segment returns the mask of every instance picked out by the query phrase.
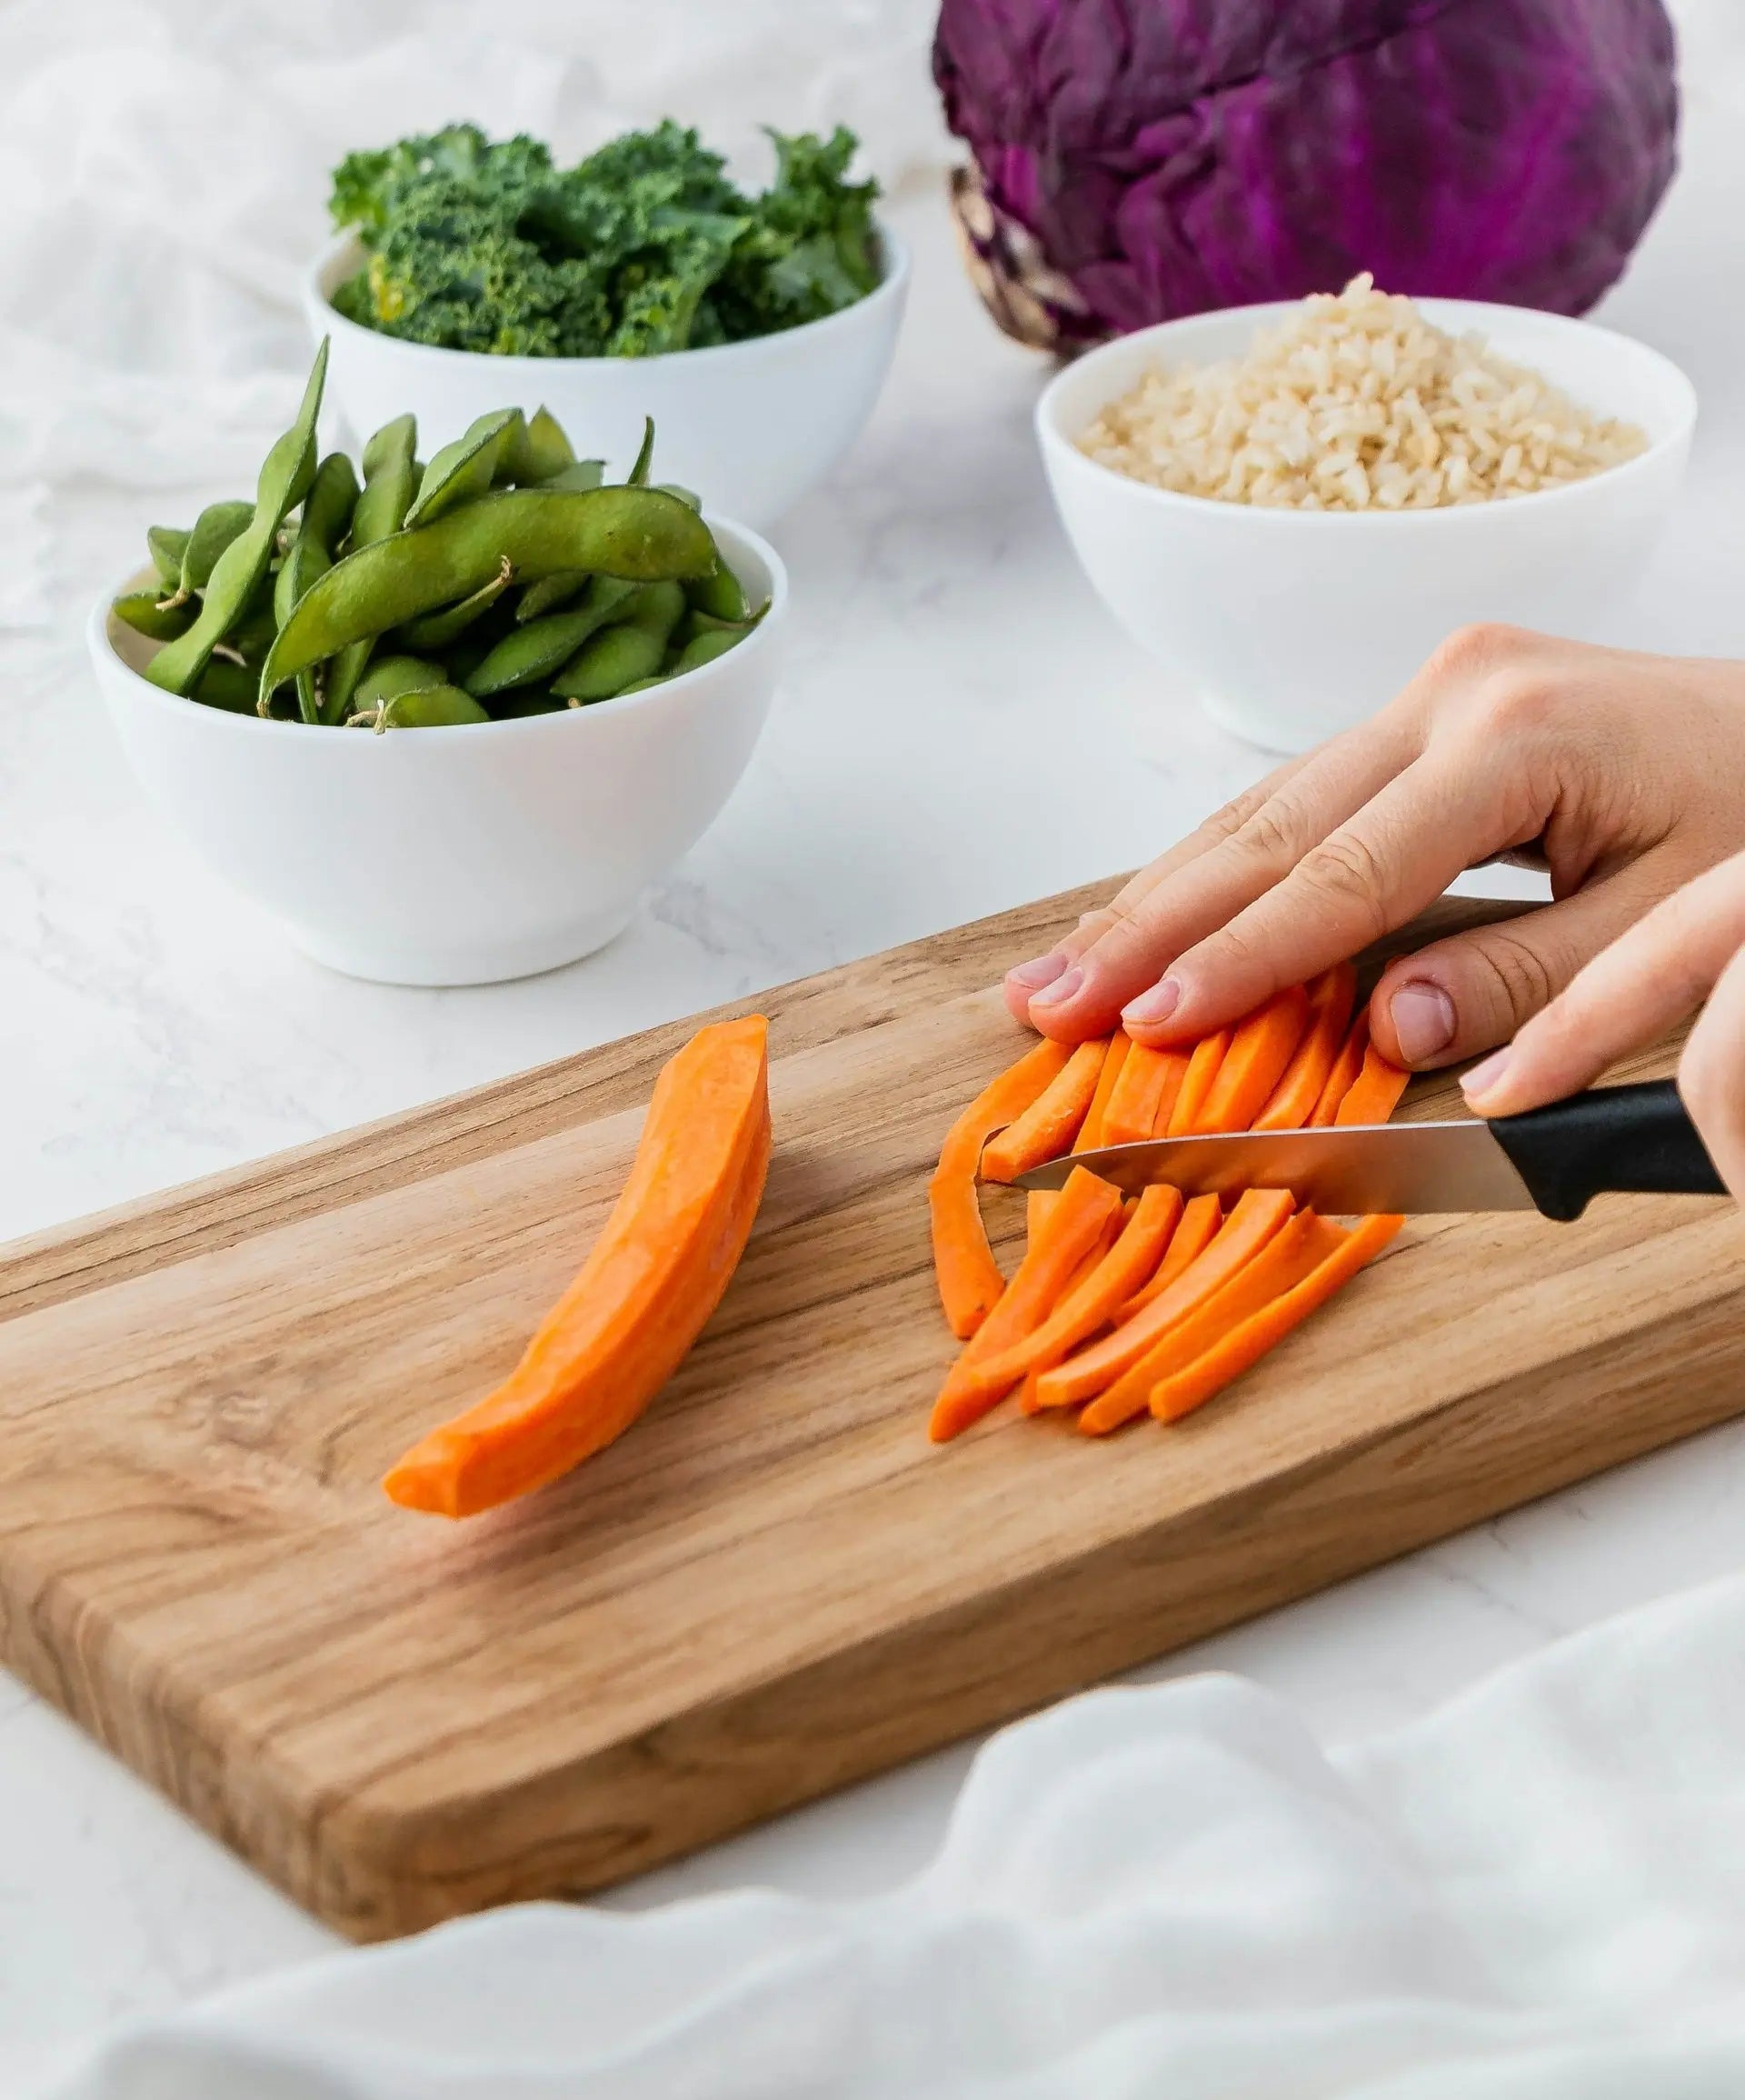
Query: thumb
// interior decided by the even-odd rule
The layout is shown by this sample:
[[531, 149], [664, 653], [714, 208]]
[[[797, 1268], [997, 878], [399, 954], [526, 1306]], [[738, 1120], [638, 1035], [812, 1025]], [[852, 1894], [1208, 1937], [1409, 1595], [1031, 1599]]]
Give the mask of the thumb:
[[1590, 959], [1653, 907], [1676, 885], [1660, 880], [1640, 862], [1560, 902], [1520, 916], [1441, 941], [1391, 964], [1375, 988], [1370, 1007], [1372, 1035], [1383, 1055], [1410, 1068], [1433, 1068], [1470, 1059], [1511, 1040], [1520, 1028], [1563, 989]]

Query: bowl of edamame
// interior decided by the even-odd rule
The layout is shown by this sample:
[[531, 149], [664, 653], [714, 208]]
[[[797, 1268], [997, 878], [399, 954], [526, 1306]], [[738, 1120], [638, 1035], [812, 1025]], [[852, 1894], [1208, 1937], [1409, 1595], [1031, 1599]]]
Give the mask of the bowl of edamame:
[[688, 853], [733, 793], [767, 717], [784, 639], [788, 585], [779, 555], [750, 529], [701, 513], [686, 491], [651, 483], [651, 430], [629, 481], [609, 485], [547, 413], [493, 412], [421, 462], [414, 418], [393, 417], [364, 446], [360, 473], [342, 451], [318, 455], [314, 439], [325, 358], [318, 355], [298, 418], [268, 453], [253, 497], [209, 505], [191, 525], [148, 530], [149, 564], [92, 612], [88, 645], [108, 710], [134, 770], [158, 805], [220, 875], [266, 908], [311, 956], [352, 975], [430, 986], [488, 982], [540, 972], [587, 955], [623, 929], [643, 893]]
[[314, 337], [332, 337], [334, 396], [359, 436], [408, 408], [431, 428], [457, 428], [500, 403], [548, 406], [597, 445], [617, 473], [635, 453], [644, 415], [655, 417], [666, 471], [726, 514], [763, 528], [826, 479], [867, 422], [890, 367], [906, 295], [910, 265], [902, 243], [872, 215], [877, 184], [848, 180], [853, 135], [775, 137], [776, 180], [758, 196], [739, 192], [696, 135], [671, 123], [613, 141], [574, 168], [558, 168], [537, 140], [491, 142], [470, 125], [348, 157], [336, 171], [331, 209], [341, 234], [306, 273], [302, 296]]

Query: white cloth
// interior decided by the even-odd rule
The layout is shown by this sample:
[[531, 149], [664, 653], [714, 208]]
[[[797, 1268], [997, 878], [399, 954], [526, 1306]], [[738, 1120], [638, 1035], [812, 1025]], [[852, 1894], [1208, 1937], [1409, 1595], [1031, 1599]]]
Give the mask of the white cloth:
[[1745, 2088], [1745, 1577], [1618, 1619], [1536, 1655], [1401, 1734], [1330, 1758], [1281, 1700], [1228, 1676], [1091, 1695], [997, 1736], [976, 1762], [935, 1865], [891, 1897], [833, 1908], [755, 1891], [626, 1917], [536, 1905], [464, 1922], [390, 1947], [341, 1955], [240, 1990], [114, 2042], [54, 2095], [60, 2100], [1735, 2100]]

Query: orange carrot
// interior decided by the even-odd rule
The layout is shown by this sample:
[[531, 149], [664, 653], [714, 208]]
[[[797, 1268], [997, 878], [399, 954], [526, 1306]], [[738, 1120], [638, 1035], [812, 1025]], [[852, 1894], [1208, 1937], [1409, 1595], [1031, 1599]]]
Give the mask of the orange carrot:
[[1198, 1357], [1222, 1335], [1257, 1313], [1311, 1272], [1345, 1236], [1340, 1230], [1305, 1211], [1292, 1215], [1269, 1242], [1091, 1403], [1080, 1417], [1080, 1427], [1088, 1435], [1102, 1435], [1145, 1413], [1153, 1386], [1172, 1371]]
[[1000, 1399], [1003, 1386], [990, 1394], [976, 1385], [974, 1374], [982, 1364], [1029, 1335], [1044, 1321], [1070, 1281], [1099, 1243], [1109, 1221], [1121, 1214], [1121, 1193], [1086, 1170], [1075, 1168], [1005, 1292], [949, 1373], [933, 1408], [929, 1433], [933, 1442], [948, 1441], [980, 1418]]
[[1222, 1218], [1219, 1197], [1212, 1194], [1190, 1199], [1153, 1277], [1116, 1312], [1116, 1324], [1124, 1323], [1168, 1289], [1186, 1266], [1200, 1255], [1222, 1227]]
[[1311, 1114], [1309, 1127], [1331, 1126], [1345, 1096], [1360, 1075], [1369, 1041], [1367, 1007], [1356, 1015]]
[[965, 1369], [966, 1390], [989, 1391], [998, 1396], [1023, 1380], [1031, 1371], [1060, 1363], [1078, 1343], [1101, 1329], [1138, 1283], [1156, 1268], [1182, 1210], [1180, 1192], [1160, 1185], [1145, 1189], [1129, 1220], [1112, 1220], [1117, 1235], [1059, 1299], [1040, 1325], [1014, 1344]]
[[1396, 1234], [1404, 1221], [1397, 1215], [1368, 1216], [1307, 1275], [1248, 1320], [1229, 1332], [1196, 1359], [1160, 1380], [1152, 1388], [1149, 1403], [1154, 1416], [1175, 1422], [1212, 1398], [1258, 1361], [1371, 1260]]
[[1191, 1128], [1195, 1134], [1245, 1131], [1267, 1104], [1292, 1058], [1308, 1021], [1308, 995], [1301, 985], [1291, 985], [1279, 992], [1237, 1025], [1207, 1096]]
[[1174, 1136], [1192, 1134], [1199, 1128], [1199, 1120], [1232, 1038], [1232, 1031], [1227, 1027], [1200, 1040], [1192, 1051], [1163, 1135]]
[[402, 1506], [459, 1518], [550, 1483], [613, 1440], [633, 1423], [680, 1363], [719, 1302], [743, 1251], [763, 1188], [770, 1151], [766, 1020], [753, 1016], [703, 1028], [660, 1073], [627, 1180], [613, 1211], [573, 1282], [539, 1326], [509, 1379], [484, 1401], [424, 1436], [387, 1473], [384, 1489]]
[[1355, 997], [1356, 975], [1351, 964], [1342, 963], [1317, 976], [1308, 988], [1309, 1017], [1303, 1037], [1272, 1095], [1252, 1125], [1255, 1130], [1293, 1129], [1307, 1126], [1331, 1075], [1350, 1022]]
[[1111, 1038], [1090, 1108], [1072, 1148], [1076, 1153], [1098, 1149], [1107, 1143], [1119, 1142], [1103, 1136], [1110, 1101], [1133, 1045], [1123, 1031], [1118, 1029]]
[[1006, 1184], [1027, 1170], [1066, 1153], [1089, 1111], [1108, 1049], [1107, 1038], [1078, 1045], [1058, 1075], [1034, 1103], [988, 1145], [980, 1165], [983, 1180]]
[[974, 1334], [1006, 1285], [990, 1247], [980, 1209], [976, 1180], [982, 1155], [991, 1136], [1027, 1111], [1063, 1071], [1071, 1055], [1066, 1046], [1044, 1039], [982, 1091], [953, 1125], [945, 1140], [929, 1189], [932, 1249], [937, 1285], [949, 1325], [961, 1340]]
[[1360, 1075], [1341, 1102], [1333, 1120], [1339, 1125], [1364, 1125], [1387, 1123], [1410, 1081], [1411, 1074], [1385, 1058], [1371, 1041], [1367, 1045]]
[[1107, 1337], [1041, 1375], [1036, 1393], [1038, 1406], [1072, 1405], [1101, 1393], [1148, 1353], [1170, 1328], [1230, 1279], [1281, 1226], [1294, 1206], [1291, 1195], [1282, 1190], [1244, 1191], [1216, 1236], [1164, 1292]]
[[1150, 1140], [1162, 1121], [1165, 1126], [1189, 1066], [1188, 1053], [1134, 1045], [1126, 1060], [1120, 1081], [1110, 1101], [1102, 1141], [1110, 1146]]

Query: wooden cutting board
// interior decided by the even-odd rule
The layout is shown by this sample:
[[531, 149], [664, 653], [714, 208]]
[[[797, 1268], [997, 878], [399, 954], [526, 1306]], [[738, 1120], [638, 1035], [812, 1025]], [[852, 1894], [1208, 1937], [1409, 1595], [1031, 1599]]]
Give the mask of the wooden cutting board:
[[[10, 1665], [303, 1904], [355, 1938], [383, 1937], [506, 1899], [592, 1889], [1732, 1415], [1745, 1406], [1745, 1235], [1726, 1205], [1611, 1197], [1574, 1227], [1517, 1215], [1413, 1223], [1381, 1262], [1231, 1394], [1184, 1424], [1094, 1441], [1005, 1410], [947, 1449], [925, 1441], [927, 1405], [953, 1350], [932, 1293], [923, 1184], [948, 1121], [1021, 1040], [987, 985], [1089, 901], [1072, 895], [964, 928], [772, 994], [775, 1157], [762, 1217], [741, 1273], [691, 1360], [633, 1433], [553, 1490], [463, 1526], [393, 1509], [376, 1485], [386, 1464], [420, 1432], [491, 1387], [576, 1266], [623, 1175], [654, 1070], [689, 1029], [665, 1028], [28, 1243], [0, 1254], [0, 1645]], [[1015, 1235], [1022, 1206], [1002, 1191], [998, 1222]], [[1446, 1082], [1411, 1105], [1445, 1113]]]

